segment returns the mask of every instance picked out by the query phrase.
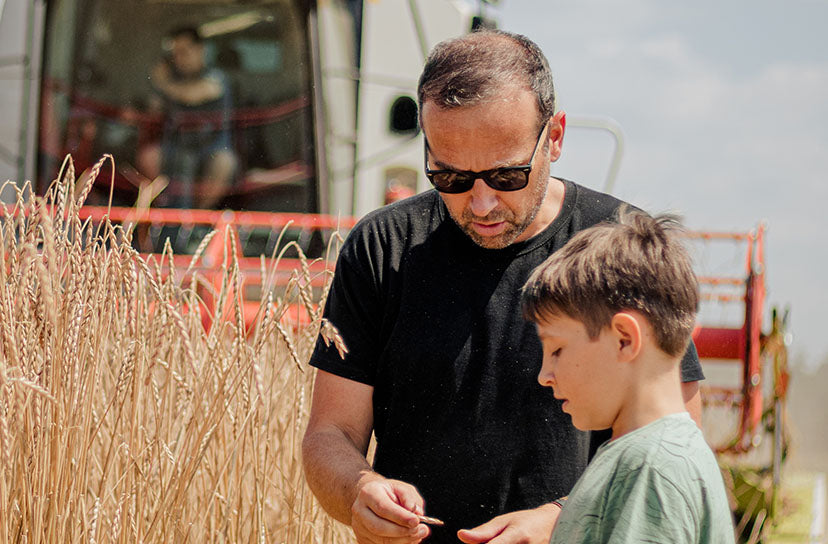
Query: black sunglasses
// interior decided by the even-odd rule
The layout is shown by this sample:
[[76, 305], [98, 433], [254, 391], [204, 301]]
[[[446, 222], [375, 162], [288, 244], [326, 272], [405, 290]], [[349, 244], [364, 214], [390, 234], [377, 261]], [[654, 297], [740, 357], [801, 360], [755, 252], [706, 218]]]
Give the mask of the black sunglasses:
[[439, 192], [455, 194], [469, 191], [477, 179], [481, 179], [491, 188], [500, 191], [515, 191], [525, 188], [528, 183], [533, 161], [540, 146], [542, 137], [549, 123], [545, 123], [539, 134], [530, 159], [527, 164], [497, 168], [478, 172], [470, 171], [458, 171], [446, 169], [440, 170], [431, 170], [428, 166], [428, 143], [424, 136], [425, 174], [432, 184]]

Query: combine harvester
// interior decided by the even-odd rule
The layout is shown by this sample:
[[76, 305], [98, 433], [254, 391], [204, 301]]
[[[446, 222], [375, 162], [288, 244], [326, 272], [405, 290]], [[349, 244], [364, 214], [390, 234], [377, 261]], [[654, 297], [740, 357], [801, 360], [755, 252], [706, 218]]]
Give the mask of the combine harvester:
[[782, 505], [782, 466], [788, 453], [789, 439], [785, 426], [785, 403], [788, 387], [787, 348], [790, 339], [785, 334], [786, 316], [773, 309], [768, 317], [766, 307], [765, 225], [748, 232], [690, 232], [688, 236], [702, 293], [702, 304], [693, 338], [708, 379], [702, 384], [703, 420], [706, 437], [719, 458], [727, 484], [733, 498], [737, 533], [744, 542], [760, 542], [771, 534], [775, 524], [791, 513], [791, 505]]
[[[185, 269], [204, 234], [233, 224], [238, 263], [244, 272], [247, 322], [253, 321], [261, 297], [260, 254], [271, 255], [276, 239], [291, 246], [280, 261], [275, 290], [284, 289], [304, 255], [320, 285], [324, 278], [324, 253], [336, 226], [344, 233], [357, 218], [393, 199], [427, 189], [428, 183], [421, 171], [422, 147], [416, 113], [416, 79], [429, 49], [440, 40], [490, 24], [488, 4], [446, 0], [325, 0], [137, 0], [6, 0], [0, 4], [0, 67], [7, 83], [0, 98], [1, 111], [18, 114], [0, 125], [0, 179], [31, 180], [35, 191], [41, 194], [61, 171], [66, 155], [71, 155], [79, 181], [94, 171], [98, 176], [81, 214], [97, 222], [107, 212], [112, 220], [134, 222], [136, 248], [160, 261], [167, 236], [175, 256], [169, 266]], [[193, 179], [159, 179], [171, 125], [159, 107], [166, 97], [150, 83], [150, 74], [162, 61], [175, 68], [170, 31], [184, 27], [196, 28], [204, 40], [202, 63], [223, 75], [227, 100], [219, 114], [214, 103], [173, 127], [176, 133], [197, 132], [206, 126], [227, 132], [236, 166], [230, 189], [209, 210], [151, 207]], [[231, 244], [218, 235], [208, 246], [197, 270], [205, 280], [205, 323], [211, 320], [215, 302], [209, 295], [217, 261]], [[14, 201], [11, 187], [0, 201]], [[98, 161], [106, 153], [115, 160]]]
[[[330, 265], [324, 258], [336, 231], [344, 234], [357, 218], [393, 199], [429, 188], [422, 170], [422, 145], [416, 118], [416, 79], [428, 50], [441, 39], [493, 24], [487, 4], [444, 0], [264, 0], [256, 2], [237, 0], [0, 0], [0, 68], [6, 76], [1, 111], [20, 114], [0, 126], [0, 179], [32, 180], [36, 191], [42, 192], [57, 175], [67, 153], [72, 155], [77, 171], [100, 174], [81, 216], [98, 222], [107, 214], [115, 222], [134, 225], [134, 246], [175, 274], [193, 270], [202, 278], [203, 324], [210, 326], [219, 307], [217, 278], [227, 252], [234, 252], [242, 274], [241, 293], [246, 323], [253, 323], [269, 288], [275, 298], [304, 270], [313, 278], [311, 288], [322, 289]], [[780, 516], [780, 475], [787, 447], [783, 416], [787, 386], [785, 318], [776, 312], [766, 318], [765, 291], [764, 226], [747, 233], [691, 233], [705, 301], [694, 338], [710, 379], [703, 389], [708, 438], [727, 468], [737, 505], [737, 526], [745, 541], [757, 542]], [[159, 166], [151, 158], [162, 150], [163, 115], [154, 109], [147, 74], [163, 55], [166, 32], [182, 25], [194, 25], [205, 38], [205, 62], [225, 73], [233, 98], [227, 116], [237, 168], [231, 189], [213, 210], [149, 208], [159, 189], [153, 182]], [[611, 191], [624, 145], [620, 130], [611, 121], [570, 116], [568, 127], [607, 130], [615, 140], [615, 153], [604, 188]], [[280, 256], [275, 277], [266, 282], [262, 271], [273, 256]], [[202, 238], [213, 229], [220, 233], [199, 249]], [[195, 268], [190, 268], [191, 254], [204, 250]], [[103, 153], [113, 154], [115, 161], [97, 161]], [[174, 257], [163, 255], [168, 238]], [[299, 308], [290, 319], [306, 320]], [[731, 269], [726, 271], [716, 263], [719, 258]]]

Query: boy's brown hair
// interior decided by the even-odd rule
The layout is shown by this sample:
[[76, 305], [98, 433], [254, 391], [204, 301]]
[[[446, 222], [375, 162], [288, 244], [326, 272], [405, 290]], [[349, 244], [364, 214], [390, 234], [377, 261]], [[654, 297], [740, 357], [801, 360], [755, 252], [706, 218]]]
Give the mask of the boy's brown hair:
[[686, 350], [694, 325], [699, 302], [698, 284], [688, 254], [679, 237], [681, 226], [677, 218], [671, 215], [652, 216], [624, 205], [619, 210], [617, 223], [603, 223], [579, 232], [567, 244], [534, 270], [522, 291], [522, 311], [526, 320], [538, 322], [547, 317], [564, 315], [583, 323], [591, 339], [597, 338], [601, 330], [610, 324], [613, 315], [624, 310], [635, 310], [644, 315], [653, 329], [658, 347], [668, 355], [678, 357]]

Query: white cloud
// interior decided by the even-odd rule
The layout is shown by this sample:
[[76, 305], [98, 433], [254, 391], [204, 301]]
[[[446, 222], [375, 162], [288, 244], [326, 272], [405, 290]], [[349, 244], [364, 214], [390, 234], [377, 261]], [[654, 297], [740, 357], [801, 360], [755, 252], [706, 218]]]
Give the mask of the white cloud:
[[[615, 193], [653, 211], [681, 210], [691, 227], [718, 230], [747, 230], [766, 220], [769, 303], [792, 305], [792, 326], [796, 337], [794, 350], [815, 356], [828, 352], [823, 315], [828, 303], [828, 290], [824, 289], [824, 270], [828, 268], [828, 244], [822, 239], [828, 230], [828, 215], [824, 210], [828, 197], [828, 46], [821, 60], [808, 55], [761, 59], [745, 57], [726, 42], [710, 43], [711, 36], [671, 27], [670, 20], [650, 9], [640, 16], [601, 4], [602, 22], [589, 21], [587, 13], [596, 9], [594, 1], [577, 8], [569, 6], [557, 20], [566, 20], [540, 42], [555, 70], [561, 104], [571, 114], [605, 114], [619, 121], [627, 136], [627, 147]], [[562, 159], [554, 172], [598, 187], [606, 167], [595, 163], [609, 157], [605, 146], [571, 132]]]

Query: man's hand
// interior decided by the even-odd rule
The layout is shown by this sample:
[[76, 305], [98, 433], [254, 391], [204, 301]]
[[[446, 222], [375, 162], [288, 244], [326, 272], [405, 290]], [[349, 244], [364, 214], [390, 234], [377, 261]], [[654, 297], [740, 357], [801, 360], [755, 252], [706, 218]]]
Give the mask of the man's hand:
[[332, 517], [351, 526], [359, 543], [415, 544], [430, 534], [430, 529], [419, 522], [418, 515], [424, 513], [424, 501], [413, 485], [401, 481], [388, 479], [373, 471], [365, 457], [370, 441], [373, 424], [372, 398], [374, 389], [367, 385], [319, 370], [316, 377], [311, 413], [303, 442], [303, 459], [307, 481], [320, 503]]
[[150, 80], [155, 89], [173, 101], [190, 106], [198, 106], [217, 99], [224, 95], [225, 91], [221, 82], [215, 78], [202, 76], [182, 80], [173, 78], [172, 68], [167, 62], [161, 61], [150, 70]]
[[151, 82], [157, 87], [162, 87], [170, 81], [171, 77], [171, 71], [168, 63], [164, 61], [160, 61], [154, 66], [150, 72]]
[[463, 542], [469, 544], [548, 544], [560, 510], [559, 506], [552, 504], [547, 504], [535, 509], [518, 511], [499, 516], [473, 529], [458, 531], [458, 538]]
[[398, 480], [386, 479], [373, 473], [368, 481], [360, 487], [356, 498], [351, 508], [351, 526], [359, 543], [408, 544], [418, 543], [431, 533], [429, 528], [419, 522], [418, 516], [424, 513], [424, 502], [414, 486]]

